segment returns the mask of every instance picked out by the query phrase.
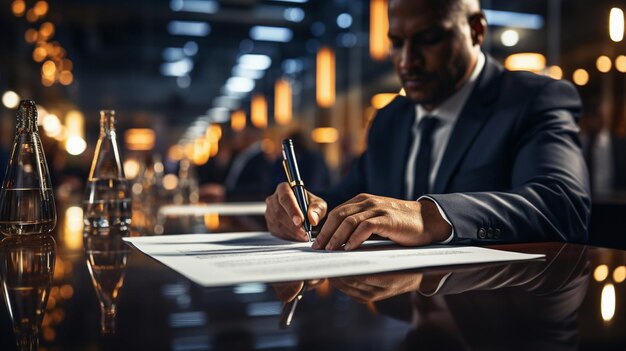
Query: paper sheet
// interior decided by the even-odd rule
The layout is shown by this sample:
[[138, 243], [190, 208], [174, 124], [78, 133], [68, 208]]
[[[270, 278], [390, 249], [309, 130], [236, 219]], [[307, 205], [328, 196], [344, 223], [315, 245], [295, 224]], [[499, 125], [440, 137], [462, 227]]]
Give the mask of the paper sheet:
[[123, 238], [138, 249], [202, 286], [217, 286], [256, 282], [272, 282], [302, 280], [364, 274], [407, 269], [449, 265], [509, 261], [536, 259], [544, 256], [502, 251], [478, 247], [462, 247], [448, 246], [413, 248], [399, 247], [388, 241], [368, 241], [361, 249], [353, 251], [327, 251], [313, 250], [310, 243], [296, 243], [277, 239], [267, 232], [250, 232], [246, 233], [194, 234]]
[[172, 216], [202, 216], [206, 214], [231, 215], [263, 215], [265, 211], [266, 205], [264, 202], [242, 202], [240, 203], [217, 203], [193, 205], [170, 205], [162, 206], [159, 210], [159, 215]]

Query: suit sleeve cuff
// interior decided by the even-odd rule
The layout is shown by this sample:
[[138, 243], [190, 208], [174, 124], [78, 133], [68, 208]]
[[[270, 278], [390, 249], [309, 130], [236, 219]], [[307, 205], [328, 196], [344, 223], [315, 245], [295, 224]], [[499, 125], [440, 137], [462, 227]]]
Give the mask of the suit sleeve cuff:
[[448, 244], [453, 240], [454, 236], [454, 228], [451, 222], [436, 200], [429, 196], [425, 195], [423, 195], [416, 200], [419, 201], [423, 199], [426, 199], [431, 201], [435, 203], [440, 214], [445, 221], [449, 224], [452, 229], [450, 234], [448, 238], [442, 241], [436, 242], [433, 243], [437, 244]]

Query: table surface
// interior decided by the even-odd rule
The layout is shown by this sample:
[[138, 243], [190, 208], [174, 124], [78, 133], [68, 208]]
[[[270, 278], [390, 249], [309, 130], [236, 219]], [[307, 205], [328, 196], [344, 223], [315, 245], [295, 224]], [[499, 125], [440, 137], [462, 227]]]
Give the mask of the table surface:
[[[284, 304], [298, 294], [304, 283], [300, 281], [272, 284], [257, 283], [213, 288], [203, 288], [134, 249], [106, 246], [97, 252], [111, 250], [109, 258], [115, 261], [124, 280], [94, 281], [104, 287], [117, 285], [115, 333], [102, 336], [100, 329], [100, 304], [88, 267], [90, 257], [86, 257], [79, 221], [66, 211], [60, 220], [54, 235], [56, 244], [45, 248], [49, 257], [53, 258], [54, 268], [40, 334], [40, 348], [47, 350], [335, 350], [470, 349], [626, 349], [624, 291], [626, 272], [626, 251], [579, 245], [556, 243], [501, 245], [493, 248], [522, 252], [547, 254], [545, 259], [534, 261], [445, 267], [311, 281], [307, 281], [288, 326], [286, 317], [292, 304]], [[220, 216], [168, 218], [158, 229], [166, 233], [262, 230], [265, 225], [261, 216]], [[16, 350], [11, 316], [4, 297], [0, 303], [0, 350]], [[1, 270], [3, 283], [16, 280], [5, 269]], [[4, 255], [11, 246], [3, 242]], [[112, 276], [98, 275], [103, 279]]]

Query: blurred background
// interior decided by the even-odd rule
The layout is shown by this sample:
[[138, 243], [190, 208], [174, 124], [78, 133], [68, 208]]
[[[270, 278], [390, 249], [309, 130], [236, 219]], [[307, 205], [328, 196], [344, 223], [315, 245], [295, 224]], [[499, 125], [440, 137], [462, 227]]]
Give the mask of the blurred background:
[[[138, 195], [153, 189], [159, 198], [178, 203], [264, 198], [284, 176], [278, 159], [281, 140], [289, 135], [297, 138], [303, 164], [309, 165], [305, 181], [313, 191], [326, 188], [341, 176], [363, 148], [368, 122], [377, 111], [402, 91], [388, 57], [386, 1], [228, 0], [107, 0], [1, 0], [0, 5], [0, 92], [3, 101], [0, 110], [0, 163], [4, 163], [11, 146], [15, 122], [15, 107], [20, 99], [33, 99], [38, 103], [40, 131], [58, 198], [81, 196], [99, 131], [99, 109], [115, 109], [118, 117], [118, 133], [127, 177], [134, 181], [133, 191]], [[594, 197], [600, 205], [617, 203], [626, 185], [626, 113], [624, 97], [626, 86], [626, 47], [624, 43], [624, 14], [618, 2], [605, 0], [550, 0], [508, 1], [488, 0], [482, 2], [489, 24], [489, 33], [483, 49], [511, 70], [526, 70], [575, 82], [586, 106], [581, 123], [583, 147], [591, 169]]]
[[[264, 230], [264, 218], [232, 218], [215, 214], [175, 218], [160, 215], [161, 205], [240, 200], [262, 200], [284, 176], [279, 160], [280, 142], [284, 137], [293, 137], [307, 187], [314, 192], [324, 190], [337, 181], [364, 148], [364, 139], [371, 117], [402, 91], [388, 56], [386, 1], [330, 0], [0, 0], [0, 180], [4, 174], [15, 131], [15, 108], [21, 99], [32, 99], [38, 104], [40, 131], [56, 195], [59, 221], [54, 235], [59, 247], [50, 295], [43, 320], [42, 341], [49, 349], [83, 349], [98, 336], [99, 309], [84, 255], [82, 198], [99, 131], [99, 110], [115, 109], [118, 117], [117, 134], [127, 176], [133, 184], [133, 236], [168, 233]], [[483, 50], [511, 70], [526, 70], [574, 82], [586, 106], [580, 122], [582, 147], [591, 171], [593, 202], [590, 235], [592, 245], [626, 248], [626, 100], [626, 45], [624, 41], [624, 2], [604, 0], [482, 0], [490, 27]], [[190, 336], [205, 343], [207, 314], [202, 306], [221, 304], [222, 290], [209, 293], [192, 289], [188, 281], [134, 252], [120, 303], [120, 339], [113, 343], [152, 340], [156, 350], [170, 344], [176, 350], [192, 350]], [[593, 279], [581, 317], [583, 346], [623, 342], [624, 318], [621, 301], [626, 273], [623, 257], [607, 250], [592, 254]], [[364, 316], [346, 312], [347, 300], [340, 295], [331, 295], [329, 286], [317, 293], [344, 316]], [[0, 330], [8, 331], [11, 323], [7, 313], [0, 311]], [[249, 285], [248, 291], [274, 296], [262, 286]], [[14, 346], [13, 338], [1, 337], [0, 350]], [[136, 316], [144, 314], [157, 325], [136, 323]], [[255, 325], [274, 323], [275, 316], [264, 315]], [[400, 330], [394, 323], [380, 333]], [[270, 309], [280, 311], [276, 302]]]

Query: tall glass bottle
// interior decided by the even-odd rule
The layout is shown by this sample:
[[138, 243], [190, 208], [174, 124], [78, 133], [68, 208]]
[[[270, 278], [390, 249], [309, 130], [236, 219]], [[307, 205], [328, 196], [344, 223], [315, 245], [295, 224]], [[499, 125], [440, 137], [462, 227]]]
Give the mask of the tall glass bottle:
[[54, 270], [56, 251], [56, 245], [54, 239], [49, 235], [32, 235], [28, 236], [12, 236], [4, 238], [0, 243], [0, 277], [4, 298], [13, 322], [13, 329], [16, 337], [19, 350], [38, 350], [38, 339], [50, 291]]
[[6, 235], [18, 235], [43, 234], [51, 232], [56, 224], [56, 212], [54, 198], [47, 164], [37, 127], [37, 110], [34, 102], [30, 100], [25, 100], [20, 102], [17, 113], [17, 119], [16, 132], [10, 159], [0, 193], [0, 232]]
[[91, 276], [93, 285], [100, 304], [101, 312], [101, 334], [106, 335], [114, 334], [116, 330], [115, 326], [117, 310], [117, 302], [123, 283], [128, 253], [128, 249], [122, 239], [123, 234], [106, 237], [104, 236], [89, 236], [84, 238], [84, 243], [87, 266]]
[[84, 204], [84, 238], [93, 235], [115, 236], [119, 235], [128, 236], [132, 216], [131, 199], [129, 185], [125, 178], [116, 137], [116, 123], [115, 110], [101, 110], [100, 115], [100, 133], [88, 179]]

